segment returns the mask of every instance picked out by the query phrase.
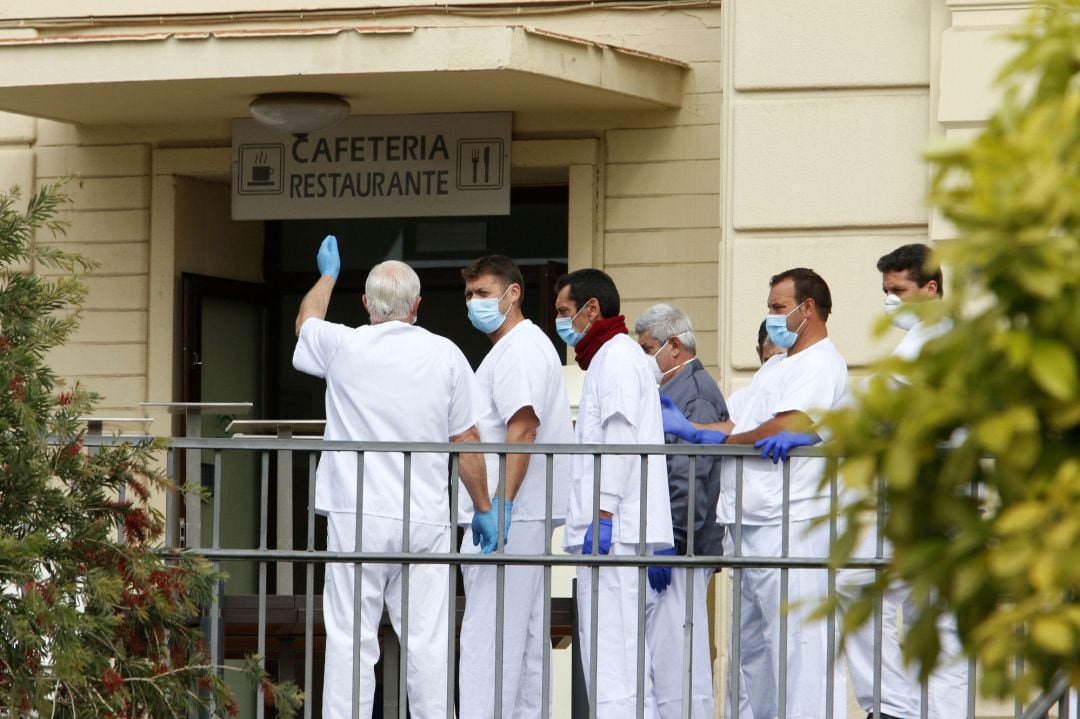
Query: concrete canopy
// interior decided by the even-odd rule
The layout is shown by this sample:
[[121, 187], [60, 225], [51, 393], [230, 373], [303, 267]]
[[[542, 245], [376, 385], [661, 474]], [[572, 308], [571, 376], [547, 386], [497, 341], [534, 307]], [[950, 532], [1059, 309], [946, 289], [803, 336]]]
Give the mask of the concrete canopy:
[[688, 65], [671, 59], [519, 26], [479, 26], [471, 27], [332, 27], [313, 29], [186, 31], [117, 35], [90, 34], [0, 39], [0, 110], [86, 125], [166, 124], [213, 121], [248, 116], [248, 104], [257, 94], [275, 92], [321, 92], [342, 95], [352, 104], [352, 114], [380, 114], [473, 111], [625, 111], [679, 107]]

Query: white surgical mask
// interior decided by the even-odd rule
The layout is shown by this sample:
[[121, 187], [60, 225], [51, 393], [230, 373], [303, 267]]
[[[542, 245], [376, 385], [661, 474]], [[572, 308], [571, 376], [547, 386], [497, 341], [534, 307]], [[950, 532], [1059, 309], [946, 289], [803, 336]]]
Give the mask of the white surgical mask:
[[912, 312], [903, 310], [905, 302], [898, 296], [893, 294], [887, 294], [884, 299], [884, 308], [885, 312], [891, 319], [892, 323], [896, 328], [907, 331], [913, 328], [919, 321], [918, 316]]
[[665, 371], [659, 365], [657, 358], [664, 348], [668, 346], [670, 339], [654, 353], [649, 356], [650, 363], [650, 368], [654, 376], [655, 381], [659, 385], [663, 383], [666, 376], [676, 371], [693, 360], [693, 357]]

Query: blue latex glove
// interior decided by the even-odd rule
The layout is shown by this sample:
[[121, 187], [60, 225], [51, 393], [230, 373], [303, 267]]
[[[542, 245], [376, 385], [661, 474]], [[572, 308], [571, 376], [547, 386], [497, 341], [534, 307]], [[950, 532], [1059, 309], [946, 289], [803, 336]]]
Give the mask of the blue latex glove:
[[689, 442], [696, 443], [696, 436], [698, 431], [671, 399], [662, 393], [660, 398], [663, 427], [665, 434], [670, 434]]
[[809, 434], [783, 431], [754, 443], [755, 448], [762, 449], [761, 458], [771, 458], [774, 464], [788, 459], [788, 454], [791, 449], [798, 447], [815, 445], [822, 440], [815, 434]]
[[[613, 524], [611, 517], [600, 517], [599, 522], [599, 554], [606, 555], [610, 552], [611, 539]], [[582, 553], [585, 554], [591, 554], [593, 550], [593, 524], [590, 523], [584, 535]]]
[[484, 512], [475, 511], [471, 525], [473, 546], [480, 546], [481, 553], [486, 554], [493, 553], [497, 548], [498, 525], [498, 517], [494, 505], [491, 510]]
[[508, 534], [511, 522], [511, 518], [513, 501], [508, 499], [503, 503], [499, 497], [492, 498], [492, 512], [498, 522], [498, 512], [501, 505], [503, 513], [503, 542], [504, 546], [508, 540]]
[[327, 235], [324, 239], [317, 253], [317, 264], [321, 275], [328, 275], [337, 280], [340, 269], [340, 257], [338, 251], [336, 235]]
[[[668, 567], [651, 566], [647, 568], [647, 576], [650, 587], [658, 593], [664, 592], [670, 584], [672, 579], [672, 569]], [[673, 548], [655, 551], [654, 556], [675, 556], [675, 551]]]
[[728, 434], [715, 430], [697, 429], [668, 396], [661, 394], [660, 398], [663, 427], [665, 434], [670, 434], [693, 444], [723, 444], [727, 438]]

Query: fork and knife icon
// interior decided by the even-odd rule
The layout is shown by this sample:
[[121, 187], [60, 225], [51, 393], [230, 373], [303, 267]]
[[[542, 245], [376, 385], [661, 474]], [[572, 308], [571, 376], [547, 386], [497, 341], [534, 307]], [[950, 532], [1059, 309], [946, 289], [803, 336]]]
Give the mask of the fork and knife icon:
[[[478, 167], [481, 156], [481, 149], [474, 147], [471, 152], [472, 170], [472, 181], [475, 185], [478, 181]], [[484, 146], [482, 150], [483, 162], [483, 180], [486, 185], [489, 181], [490, 155], [490, 146]]]

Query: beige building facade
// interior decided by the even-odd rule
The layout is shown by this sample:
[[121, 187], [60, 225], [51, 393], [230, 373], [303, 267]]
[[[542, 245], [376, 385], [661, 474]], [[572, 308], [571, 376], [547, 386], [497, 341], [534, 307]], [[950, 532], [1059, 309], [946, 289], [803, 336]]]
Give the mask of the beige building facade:
[[0, 186], [30, 187], [67, 176], [72, 203], [64, 246], [96, 259], [83, 326], [75, 340], [52, 357], [58, 372], [103, 393], [108, 411], [139, 413], [143, 400], [179, 400], [177, 279], [183, 271], [259, 283], [263, 280], [262, 223], [228, 221], [231, 119], [247, 116], [247, 102], [262, 92], [307, 90], [339, 93], [352, 103], [354, 115], [505, 110], [513, 112], [512, 182], [517, 185], [563, 183], [568, 189], [566, 261], [570, 268], [598, 265], [617, 279], [630, 320], [653, 301], [671, 301], [691, 313], [703, 359], [728, 391], [746, 380], [756, 363], [752, 345], [771, 273], [796, 265], [816, 268], [834, 291], [833, 334], [850, 364], [859, 367], [884, 349], [867, 340], [879, 294], [874, 259], [897, 244], [945, 237], [924, 205], [928, 174], [918, 154], [934, 136], [976, 128], [993, 104], [987, 85], [1008, 50], [995, 36], [1023, 16], [1027, 3], [996, 0], [754, 1], [641, 4], [483, 3], [480, 8], [451, 3], [439, 14], [406, 2], [368, 8], [328, 1], [313, 10], [253, 0], [229, 5], [161, 2], [132, 16], [126, 2], [96, 2], [92, 15], [79, 3], [9, 2], [0, 12], [0, 108], [9, 112], [0, 118]]
[[[49, 357], [58, 374], [103, 394], [102, 416], [152, 417], [157, 434], [180, 431], [166, 411], [140, 406], [144, 402], [216, 400], [255, 401], [263, 416], [284, 416], [281, 403], [263, 398], [280, 369], [252, 370], [235, 346], [269, 345], [270, 357], [287, 358], [298, 282], [315, 280], [314, 252], [290, 259], [290, 238], [322, 239], [318, 222], [231, 220], [233, 120], [248, 117], [248, 103], [262, 92], [319, 92], [343, 95], [356, 115], [512, 112], [511, 184], [527, 198], [557, 187], [554, 214], [564, 234], [549, 251], [523, 252], [533, 263], [602, 268], [617, 280], [629, 324], [651, 303], [666, 301], [688, 310], [696, 329], [700, 356], [728, 393], [747, 382], [758, 364], [753, 347], [772, 273], [800, 265], [816, 269], [830, 283], [835, 301], [830, 334], [855, 369], [887, 351], [896, 337], [872, 340], [869, 331], [882, 308], [876, 258], [902, 243], [948, 240], [950, 230], [924, 206], [929, 174], [919, 154], [934, 137], [965, 135], [984, 122], [993, 106], [992, 77], [1009, 52], [999, 33], [1022, 20], [1032, 3], [1015, 0], [679, 0], [665, 2], [449, 1], [436, 6], [405, 0], [365, 3], [331, 0], [302, 5], [293, 0], [147, 0], [134, 5], [124, 0], [6, 0], [0, 13], [0, 186], [30, 188], [67, 177], [69, 231], [58, 244], [96, 260], [81, 327], [73, 341]], [[189, 349], [186, 275], [227, 280], [275, 308], [260, 340], [249, 315], [216, 315], [220, 327], [196, 357]], [[184, 378], [193, 368], [218, 361], [228, 366], [213, 392]], [[433, 278], [483, 252], [473, 248], [423, 261]], [[463, 307], [456, 307], [462, 332], [469, 332]], [[357, 303], [350, 321], [365, 321]]]

